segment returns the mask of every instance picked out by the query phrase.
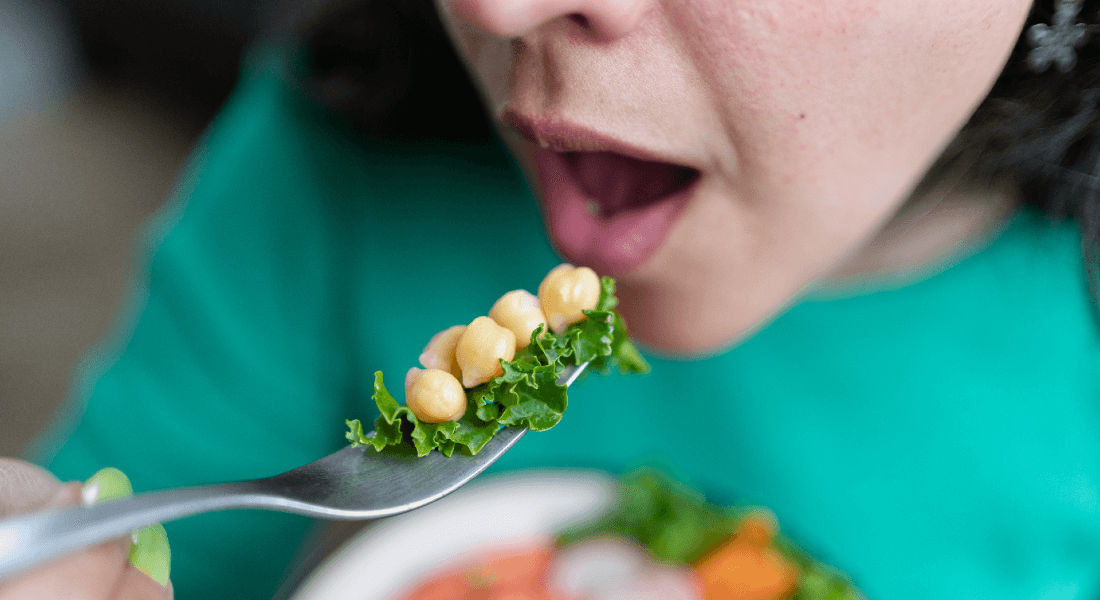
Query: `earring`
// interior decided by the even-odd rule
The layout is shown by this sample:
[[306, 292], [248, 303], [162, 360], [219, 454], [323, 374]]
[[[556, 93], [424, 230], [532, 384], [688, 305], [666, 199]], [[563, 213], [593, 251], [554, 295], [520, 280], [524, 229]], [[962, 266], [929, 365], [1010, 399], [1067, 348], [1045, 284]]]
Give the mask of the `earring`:
[[1053, 61], [1062, 73], [1070, 73], [1076, 62], [1075, 47], [1081, 43], [1088, 30], [1088, 25], [1074, 22], [1082, 6], [1082, 0], [1059, 0], [1052, 25], [1036, 24], [1028, 29], [1027, 36], [1032, 49], [1028, 56], [1029, 66], [1037, 72], [1045, 72]]

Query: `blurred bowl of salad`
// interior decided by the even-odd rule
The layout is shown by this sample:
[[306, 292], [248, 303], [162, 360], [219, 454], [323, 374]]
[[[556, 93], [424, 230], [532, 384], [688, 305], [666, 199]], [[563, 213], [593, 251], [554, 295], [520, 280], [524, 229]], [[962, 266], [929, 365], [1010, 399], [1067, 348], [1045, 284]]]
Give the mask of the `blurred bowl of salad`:
[[654, 469], [641, 469], [621, 478], [593, 471], [543, 470], [485, 477], [437, 503], [368, 528], [332, 556], [299, 589], [294, 600], [474, 600], [856, 600], [863, 597], [843, 574], [812, 558], [779, 533], [775, 517], [766, 509], [748, 506], [724, 507], [708, 503], [701, 495]]

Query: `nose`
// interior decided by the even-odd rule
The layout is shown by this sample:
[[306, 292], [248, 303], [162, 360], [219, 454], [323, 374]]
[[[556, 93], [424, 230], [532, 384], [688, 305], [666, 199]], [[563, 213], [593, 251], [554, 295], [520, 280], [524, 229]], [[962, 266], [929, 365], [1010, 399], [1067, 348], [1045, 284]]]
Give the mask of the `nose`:
[[488, 34], [502, 38], [512, 38], [521, 36], [543, 24], [559, 18], [568, 18], [586, 30], [590, 31], [602, 40], [611, 40], [624, 36], [636, 27], [648, 10], [651, 0], [442, 0], [447, 9], [458, 19]]

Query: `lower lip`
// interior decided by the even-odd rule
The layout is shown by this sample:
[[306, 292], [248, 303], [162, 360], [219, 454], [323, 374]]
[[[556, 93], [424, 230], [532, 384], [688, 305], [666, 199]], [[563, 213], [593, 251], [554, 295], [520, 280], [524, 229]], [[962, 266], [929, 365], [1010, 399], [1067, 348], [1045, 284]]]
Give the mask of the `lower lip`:
[[659, 249], [674, 225], [681, 211], [691, 197], [695, 182], [656, 202], [638, 209], [622, 211], [607, 219], [590, 213], [588, 205], [589, 198], [575, 181], [561, 154], [535, 146], [535, 164], [542, 189], [549, 232], [553, 242], [558, 251], [571, 262], [591, 267], [601, 274], [616, 277], [627, 275], [641, 265]]

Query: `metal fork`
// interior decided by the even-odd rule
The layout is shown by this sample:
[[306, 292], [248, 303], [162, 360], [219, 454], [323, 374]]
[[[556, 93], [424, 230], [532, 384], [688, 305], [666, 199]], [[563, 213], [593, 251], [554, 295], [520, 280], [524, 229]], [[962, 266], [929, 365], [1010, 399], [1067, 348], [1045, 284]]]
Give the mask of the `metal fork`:
[[[162, 523], [201, 513], [235, 509], [256, 509], [280, 511], [328, 519], [375, 519], [404, 513], [433, 502], [464, 485], [497, 460], [528, 431], [524, 428], [504, 428], [473, 457], [455, 454], [448, 458], [435, 451], [419, 459], [413, 452], [375, 452], [372, 448], [348, 447], [299, 468], [265, 479], [150, 492], [95, 506], [42, 512], [0, 521], [0, 579], [51, 559], [131, 532], [154, 523]], [[571, 385], [588, 363], [566, 368], [559, 378], [561, 385]]]

